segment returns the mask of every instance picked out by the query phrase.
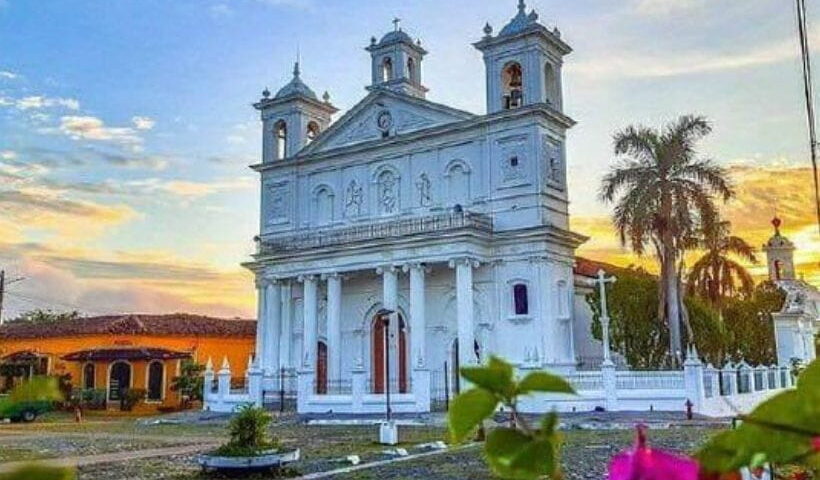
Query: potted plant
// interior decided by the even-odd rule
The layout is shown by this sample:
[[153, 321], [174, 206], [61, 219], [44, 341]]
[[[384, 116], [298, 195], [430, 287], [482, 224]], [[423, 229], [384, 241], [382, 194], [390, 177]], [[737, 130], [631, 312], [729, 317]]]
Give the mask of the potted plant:
[[299, 449], [283, 450], [278, 440], [269, 436], [268, 429], [272, 419], [271, 415], [263, 408], [250, 405], [243, 405], [229, 423], [229, 430], [230, 440], [209, 454], [203, 454], [198, 457], [198, 462], [204, 469], [247, 470], [276, 468], [299, 459], [300, 453]]

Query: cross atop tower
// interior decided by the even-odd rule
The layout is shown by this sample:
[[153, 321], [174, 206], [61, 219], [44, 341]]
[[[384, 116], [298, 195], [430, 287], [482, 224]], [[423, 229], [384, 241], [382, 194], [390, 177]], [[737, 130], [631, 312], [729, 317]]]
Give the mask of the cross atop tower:
[[401, 19], [397, 17], [395, 17], [392, 22], [394, 25], [394, 31], [399, 31], [400, 29], [400, 25]]

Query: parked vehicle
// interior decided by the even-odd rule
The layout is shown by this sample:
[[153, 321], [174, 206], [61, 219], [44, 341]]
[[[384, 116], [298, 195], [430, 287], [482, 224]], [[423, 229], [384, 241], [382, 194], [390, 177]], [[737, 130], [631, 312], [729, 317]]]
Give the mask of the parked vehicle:
[[54, 410], [54, 405], [52, 401], [26, 401], [14, 402], [6, 398], [0, 397], [0, 419], [7, 419], [13, 422], [31, 422], [44, 413]]

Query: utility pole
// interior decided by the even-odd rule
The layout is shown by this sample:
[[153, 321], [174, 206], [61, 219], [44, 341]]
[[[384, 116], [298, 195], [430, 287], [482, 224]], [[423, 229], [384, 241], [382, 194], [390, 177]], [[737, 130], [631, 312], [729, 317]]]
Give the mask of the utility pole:
[[9, 284], [21, 281], [25, 278], [21, 277], [6, 281], [5, 270], [0, 270], [0, 325], [4, 324], [2, 313], [3, 315], [3, 306], [6, 288]]

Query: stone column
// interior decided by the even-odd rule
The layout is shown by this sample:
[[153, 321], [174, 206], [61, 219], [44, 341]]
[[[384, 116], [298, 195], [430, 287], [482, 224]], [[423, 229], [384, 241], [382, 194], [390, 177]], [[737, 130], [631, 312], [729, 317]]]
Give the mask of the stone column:
[[264, 278], [258, 275], [256, 282], [257, 294], [257, 319], [255, 345], [255, 357], [260, 359], [264, 357], [265, 340], [267, 320], [266, 309], [266, 282]]
[[342, 296], [341, 283], [342, 277], [338, 274], [334, 273], [327, 276], [327, 336], [328, 358], [328, 379], [331, 381], [340, 381], [342, 372], [341, 363], [342, 354], [341, 337], [341, 316]]
[[421, 264], [416, 263], [405, 266], [405, 271], [409, 270], [410, 278], [410, 318], [411, 340], [410, 345], [412, 349], [411, 360], [413, 368], [423, 368], [426, 364], [426, 326], [425, 267]]
[[398, 362], [399, 358], [398, 351], [399, 326], [398, 323], [398, 288], [397, 269], [391, 265], [385, 267], [381, 267], [376, 271], [383, 276], [383, 299], [382, 297], [383, 308], [395, 312], [389, 316], [388, 342], [388, 346], [386, 354], [389, 355], [390, 364], [389, 375], [389, 382], [386, 382], [386, 388], [390, 388], [392, 383], [398, 385], [398, 373], [399, 375]]
[[290, 280], [282, 281], [281, 292], [281, 324], [280, 357], [280, 366], [286, 368], [290, 368], [295, 365], [292, 359], [293, 323], [292, 298], [292, 285]]
[[312, 275], [307, 275], [300, 278], [304, 285], [304, 305], [303, 309], [304, 313], [303, 342], [303, 358], [301, 361], [302, 368], [307, 371], [314, 372], [316, 367], [317, 333], [318, 322], [317, 321], [317, 300], [318, 296], [317, 287], [317, 278]]
[[450, 262], [456, 268], [457, 323], [459, 358], [460, 367], [477, 364], [474, 350], [474, 309], [473, 286], [473, 268], [478, 267], [478, 262], [469, 258], [462, 258]]
[[265, 332], [265, 337], [264, 354], [261, 362], [256, 362], [266, 377], [269, 377], [276, 374], [279, 364], [279, 347], [281, 327], [281, 286], [275, 279], [266, 286], [266, 299], [265, 303], [267, 311], [267, 318]]

